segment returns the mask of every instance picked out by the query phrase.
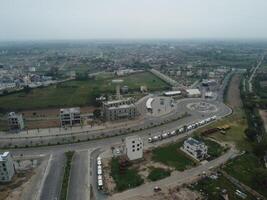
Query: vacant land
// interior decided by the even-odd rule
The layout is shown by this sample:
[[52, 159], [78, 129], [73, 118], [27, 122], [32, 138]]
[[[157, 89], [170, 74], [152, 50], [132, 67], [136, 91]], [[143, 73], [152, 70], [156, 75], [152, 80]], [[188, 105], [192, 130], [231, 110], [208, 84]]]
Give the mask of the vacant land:
[[[266, 182], [264, 185], [264, 180], [265, 182], [267, 177], [262, 176], [264, 175], [263, 174], [259, 177], [256, 176], [258, 170], [265, 171], [265, 174], [267, 174], [267, 169], [263, 168], [263, 164], [261, 162], [254, 154], [250, 153], [246, 153], [238, 158], [227, 163], [224, 169], [227, 173], [240, 181], [246, 185], [254, 189], [260, 193], [265, 196], [267, 196], [266, 186]], [[262, 181], [259, 179], [263, 179]]]
[[148, 177], [148, 179], [152, 181], [156, 181], [167, 177], [170, 176], [171, 172], [170, 170], [167, 170], [163, 168], [156, 168], [152, 167], [150, 170]]
[[160, 147], [158, 147], [153, 150], [152, 160], [156, 162], [160, 162], [168, 166], [174, 167], [177, 170], [182, 171], [192, 167], [192, 166], [196, 165], [196, 163], [181, 151], [180, 148], [182, 145], [182, 143], [173, 143]]
[[121, 191], [135, 187], [139, 186], [139, 185], [143, 184], [144, 181], [138, 173], [138, 172], [136, 169], [132, 168], [129, 166], [125, 166], [124, 170], [123, 168], [122, 170], [121, 167], [119, 163], [119, 159], [117, 158], [113, 158], [111, 161], [110, 166], [111, 164], [111, 175], [116, 184], [116, 189], [117, 191]]
[[265, 131], [267, 132], [267, 110], [259, 110], [259, 113], [261, 117], [264, 124]]
[[[96, 96], [103, 94], [115, 94], [115, 85], [111, 82], [113, 78], [108, 78], [99, 76], [94, 79], [84, 80], [79, 81], [77, 80], [65, 82], [60, 84], [42, 88], [33, 89], [27, 93], [28, 92], [20, 92], [1, 97], [0, 98], [0, 110], [4, 111], [11, 110], [21, 110], [40, 109], [58, 107], [83, 106], [91, 105], [94, 101]], [[149, 90], [161, 90], [170, 87], [164, 82], [149, 72], [144, 72], [142, 73], [138, 73], [123, 77], [119, 78], [124, 80], [123, 85], [127, 85], [130, 91], [139, 91], [141, 85], [146, 85]]]
[[239, 74], [234, 74], [229, 84], [228, 90], [227, 93], [226, 102], [234, 109], [238, 109], [242, 106], [242, 102], [240, 98], [239, 84], [241, 79], [241, 75]]
[[[214, 180], [208, 177], [204, 178], [198, 182], [194, 185], [193, 184], [193, 189], [194, 189], [201, 192], [203, 196], [207, 197], [208, 200], [222, 199], [221, 197], [221, 193], [223, 189], [226, 189], [229, 199], [233, 200], [237, 200], [241, 199], [239, 196], [235, 195], [236, 188], [237, 189], [241, 190], [240, 189], [236, 187], [224, 177], [222, 176], [218, 177], [218, 179]], [[250, 200], [255, 199], [250, 196], [249, 195], [246, 199], [246, 200]]]

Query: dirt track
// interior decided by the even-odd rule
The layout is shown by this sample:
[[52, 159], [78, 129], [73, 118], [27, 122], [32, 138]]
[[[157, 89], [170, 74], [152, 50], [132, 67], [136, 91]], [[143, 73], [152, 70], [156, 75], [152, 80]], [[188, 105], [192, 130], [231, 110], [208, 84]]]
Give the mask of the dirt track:
[[240, 108], [242, 106], [242, 102], [241, 100], [239, 87], [241, 78], [241, 75], [239, 74], [235, 74], [232, 78], [229, 84], [230, 84], [228, 89], [227, 96], [227, 103], [234, 109]]

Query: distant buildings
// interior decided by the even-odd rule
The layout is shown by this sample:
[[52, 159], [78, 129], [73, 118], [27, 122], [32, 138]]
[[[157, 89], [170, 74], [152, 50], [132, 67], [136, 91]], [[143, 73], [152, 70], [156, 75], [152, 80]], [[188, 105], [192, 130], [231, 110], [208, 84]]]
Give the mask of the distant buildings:
[[126, 154], [129, 160], [134, 160], [139, 159], [143, 157], [143, 143], [142, 139], [138, 136], [128, 136], [130, 137], [126, 137], [125, 142], [126, 150]]
[[182, 150], [194, 158], [198, 160], [202, 160], [203, 159], [207, 156], [208, 148], [204, 143], [199, 141], [191, 137], [184, 141], [183, 145]]
[[60, 118], [61, 126], [70, 126], [79, 125], [81, 124], [81, 120], [80, 109], [79, 107], [74, 107], [76, 108], [70, 108], [60, 109]]
[[9, 152], [5, 152], [1, 154], [0, 155], [0, 182], [6, 183], [4, 182], [10, 182], [15, 173], [14, 164], [13, 165], [13, 160], [10, 153]]
[[103, 102], [103, 107], [102, 105], [103, 116], [105, 119], [106, 120], [110, 121], [122, 119], [132, 119], [136, 117], [138, 113], [136, 107], [131, 98], [127, 98], [129, 99], [116, 100], [112, 101]]
[[9, 128], [11, 131], [14, 130], [22, 130], [24, 127], [24, 123], [22, 114], [17, 114], [14, 112], [10, 112], [8, 115], [8, 122]]

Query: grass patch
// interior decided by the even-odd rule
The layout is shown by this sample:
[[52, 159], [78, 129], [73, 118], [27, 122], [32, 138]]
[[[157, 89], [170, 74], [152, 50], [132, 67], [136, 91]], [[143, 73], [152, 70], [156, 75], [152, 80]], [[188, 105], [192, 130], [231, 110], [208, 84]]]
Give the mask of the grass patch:
[[[229, 196], [229, 199], [234, 200], [240, 200], [240, 196], [239, 198], [235, 193], [236, 189], [239, 189], [229, 181], [223, 176], [219, 176], [217, 180], [214, 180], [207, 177], [202, 179], [199, 181], [194, 185], [193, 184], [193, 189], [194, 189], [200, 192], [206, 197], [205, 199], [209, 200], [222, 199], [221, 195], [221, 191], [222, 189], [226, 189]], [[246, 200], [250, 200], [254, 199], [245, 192], [248, 196], [246, 199]]]
[[138, 173], [139, 172], [135, 169], [131, 169], [128, 165], [128, 167], [126, 167], [124, 171], [120, 170], [119, 158], [112, 158], [111, 163], [111, 175], [113, 178], [116, 184], [116, 189], [117, 191], [121, 191], [139, 186], [139, 185], [143, 184], [144, 181]]
[[194, 138], [205, 143], [208, 147], [208, 155], [210, 156], [210, 160], [218, 157], [222, 155], [225, 149], [219, 144], [216, 142], [211, 140], [204, 137], [198, 136], [200, 135], [196, 135], [192, 138]]
[[262, 184], [257, 184], [255, 181], [255, 176], [254, 178], [255, 173], [257, 170], [255, 169], [260, 169], [266, 172], [267, 174], [267, 169], [264, 169], [261, 162], [260, 161], [254, 154], [250, 153], [247, 153], [227, 163], [224, 169], [227, 173], [240, 181], [246, 185], [254, 189], [260, 193], [265, 196], [267, 196], [267, 192], [265, 186]]
[[67, 198], [67, 194], [69, 182], [69, 179], [71, 167], [72, 160], [74, 153], [74, 151], [67, 151], [69, 152], [65, 152], [66, 160], [66, 162], [64, 170], [64, 174], [61, 188], [60, 195], [60, 200], [66, 200]]
[[192, 160], [181, 151], [180, 148], [182, 145], [182, 143], [178, 142], [180, 143], [172, 143], [165, 146], [155, 148], [152, 152], [152, 160], [157, 161], [155, 162], [160, 162], [168, 166], [174, 167], [177, 170], [182, 171], [196, 165], [196, 164], [197, 163]]
[[[17, 110], [40, 109], [52, 107], [64, 107], [79, 106], [92, 105], [94, 101], [95, 97], [101, 94], [115, 94], [115, 86], [110, 82], [114, 77], [99, 76], [95, 79], [77, 81], [79, 80], [70, 81], [55, 85], [41, 88], [32, 89], [29, 93], [21, 92], [16, 93], [5, 96], [0, 97], [0, 110]], [[144, 72], [142, 73], [138, 73], [123, 77], [119, 78], [124, 80], [123, 85], [128, 85], [130, 91], [139, 91], [141, 85], [146, 85], [150, 91], [168, 89], [169, 85], [149, 72]]]
[[156, 168], [152, 167], [150, 170], [150, 172], [147, 178], [152, 181], [155, 181], [166, 178], [166, 177], [170, 176], [171, 173], [170, 170], [168, 170], [161, 168]]

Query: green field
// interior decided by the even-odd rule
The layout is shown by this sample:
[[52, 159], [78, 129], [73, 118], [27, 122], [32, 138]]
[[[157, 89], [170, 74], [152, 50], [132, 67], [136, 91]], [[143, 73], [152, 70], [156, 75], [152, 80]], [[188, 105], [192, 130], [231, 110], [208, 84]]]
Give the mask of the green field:
[[[115, 86], [111, 83], [112, 77], [99, 76], [94, 79], [79, 81], [70, 81], [56, 85], [51, 86], [43, 88], [32, 89], [29, 93], [24, 92], [20, 92], [1, 97], [0, 98], [0, 110], [4, 111], [13, 110], [19, 110], [40, 109], [58, 107], [85, 106], [92, 105], [94, 101], [95, 97], [101, 94], [115, 94]], [[141, 73], [135, 74], [119, 78], [124, 80], [123, 85], [128, 85], [130, 91], [138, 91], [141, 85], [146, 85], [150, 91], [167, 89], [169, 86], [164, 82], [149, 72], [145, 72]]]
[[160, 162], [168, 166], [174, 167], [177, 170], [182, 171], [192, 167], [192, 166], [196, 165], [196, 163], [183, 153], [180, 149], [182, 143], [171, 143], [171, 144], [164, 146], [155, 148], [152, 153], [152, 160], [157, 161], [155, 162]]
[[126, 169], [124, 171], [120, 170], [120, 167], [118, 158], [112, 158], [111, 163], [111, 175], [116, 184], [116, 189], [117, 191], [121, 191], [139, 186], [139, 185], [143, 184], [144, 181], [138, 173], [136, 169], [133, 169], [129, 167], [126, 167]]
[[[214, 180], [211, 179], [207, 177], [208, 178], [204, 178], [198, 182], [192, 188], [200, 192], [206, 197], [205, 199], [209, 200], [222, 199], [220, 194], [222, 189], [226, 189], [230, 200], [240, 200], [241, 198], [235, 194], [235, 190], [237, 189], [241, 190], [240, 189], [236, 187], [224, 177], [222, 176], [221, 175], [218, 179]], [[248, 196], [247, 196], [246, 200], [250, 200], [254, 199], [245, 192]]]

